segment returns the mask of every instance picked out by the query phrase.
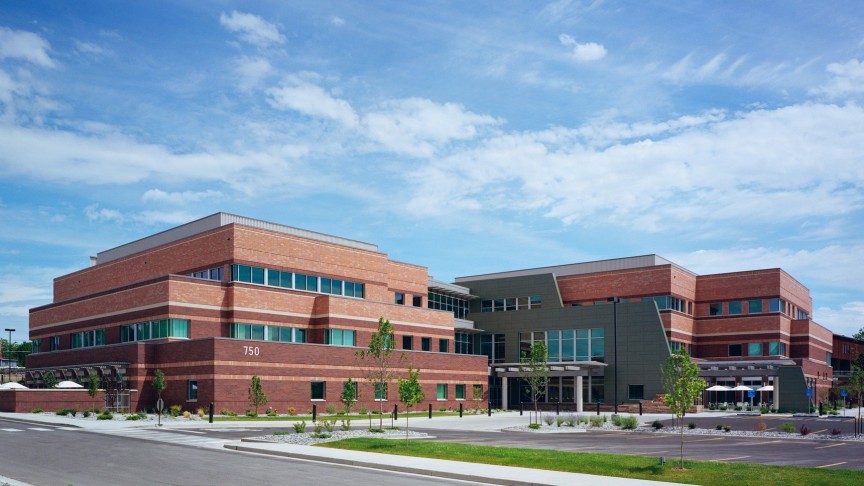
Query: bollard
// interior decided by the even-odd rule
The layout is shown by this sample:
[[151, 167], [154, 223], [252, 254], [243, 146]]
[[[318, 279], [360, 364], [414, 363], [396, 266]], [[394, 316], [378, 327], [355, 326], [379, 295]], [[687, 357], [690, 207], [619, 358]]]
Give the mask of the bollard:
[[640, 416], [643, 415], [643, 405], [641, 401], [640, 400], [639, 407], [639, 414]]
[[491, 418], [492, 412], [491, 402], [489, 402], [487, 403], [488, 407], [487, 412], [489, 417], [490, 416]]
[[398, 420], [398, 404], [394, 404], [394, 408], [393, 415], [394, 420]]
[[461, 402], [459, 405], [459, 417], [462, 418], [463, 416], [463, 405]]
[[819, 406], [819, 416], [820, 416], [824, 415], [823, 402], [820, 401]]
[[519, 408], [520, 416], [523, 416], [523, 404], [520, 400]]
[[213, 423], [214, 409], [214, 403], [212, 402], [210, 402], [209, 407], [209, 423], [211, 424]]
[[428, 418], [431, 419], [432, 419], [432, 404], [430, 403], [428, 407]]
[[599, 415], [600, 415], [600, 402], [596, 402], [596, 414]]
[[560, 415], [560, 400], [556, 402], [556, 415]]
[[316, 422], [317, 414], [317, 405], [315, 404], [313, 404], [312, 413], [312, 421], [315, 422]]

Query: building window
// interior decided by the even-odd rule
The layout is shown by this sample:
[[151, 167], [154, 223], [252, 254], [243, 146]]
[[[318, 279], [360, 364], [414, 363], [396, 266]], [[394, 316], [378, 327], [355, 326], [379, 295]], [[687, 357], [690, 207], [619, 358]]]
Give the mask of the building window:
[[437, 392], [436, 394], [437, 400], [446, 400], [447, 398], [447, 385], [445, 384], [437, 384]]
[[236, 339], [253, 340], [260, 340], [284, 342], [293, 342], [304, 343], [306, 334], [305, 330], [288, 327], [256, 324], [235, 323], [229, 324], [229, 337]]
[[197, 401], [198, 397], [198, 385], [197, 380], [187, 380], [187, 401]]
[[712, 303], [710, 304], [709, 305], [709, 315], [712, 316], [718, 316], [722, 315], [722, 303]]
[[542, 308], [542, 298], [539, 296], [531, 296], [530, 299], [530, 309], [538, 309]]
[[762, 343], [748, 343], [748, 356], [762, 356]]
[[418, 295], [413, 295], [412, 298], [412, 303], [414, 307], [422, 307], [422, 296]]
[[387, 383], [374, 383], [374, 389], [375, 401], [387, 401]]
[[311, 391], [310, 396], [311, 400], [325, 400], [326, 382], [322, 381], [311, 381]]
[[[284, 288], [359, 298], [363, 298], [365, 293], [365, 284], [309, 275], [298, 274], [267, 268], [236, 264], [231, 264], [231, 281], [263, 285]], [[211, 277], [216, 269], [210, 269]], [[191, 276], [199, 276], [197, 272]], [[221, 273], [217, 274], [221, 277]]]
[[448, 339], [439, 339], [439, 352], [444, 353], [446, 353], [450, 351], [448, 351], [449, 343]]
[[831, 352], [826, 352], [826, 362], [829, 366], [831, 363]]
[[781, 299], [777, 298], [769, 299], [769, 312], [779, 312], [783, 313], [785, 310], [785, 302]]
[[748, 300], [748, 314], [762, 313], [763, 303], [761, 299], [759, 300]]
[[472, 385], [472, 397], [473, 399], [478, 401], [483, 399], [483, 385], [481, 384], [476, 384]]
[[738, 315], [742, 314], [742, 301], [730, 301], [728, 304], [728, 311], [729, 315]]
[[628, 400], [644, 400], [644, 385], [628, 385]]
[[480, 354], [487, 356], [489, 363], [501, 363], [505, 362], [505, 334], [487, 334], [480, 336], [481, 342], [481, 349]]
[[421, 350], [424, 351], [431, 351], [431, 338], [427, 337], [422, 337], [421, 340]]
[[333, 329], [327, 329], [325, 332], [325, 344], [340, 346], [354, 346], [355, 340], [355, 331], [351, 330]]
[[796, 320], [808, 320], [810, 315], [806, 312], [800, 309], [796, 309]]
[[97, 330], [93, 330], [74, 333], [71, 336], [71, 348], [74, 349], [87, 347], [100, 346], [105, 345], [104, 336], [104, 329], [99, 329]]
[[778, 356], [786, 356], [786, 344], [782, 342], [769, 342], [769, 355]]
[[224, 270], [222, 266], [214, 268], [199, 271], [188, 274], [190, 277], [196, 278], [217, 281], [222, 281], [224, 274]]
[[394, 300], [395, 304], [402, 305], [404, 305], [405, 301], [405, 297], [404, 293], [396, 292], [394, 295]]
[[469, 312], [469, 304], [467, 300], [451, 296], [433, 292], [429, 292], [427, 298], [427, 307], [431, 309], [442, 310], [453, 312], [455, 317], [461, 319], [466, 319]]
[[60, 340], [59, 336], [53, 336], [49, 337], [49, 345], [50, 351], [55, 351], [60, 349]]
[[121, 326], [120, 329], [120, 342], [129, 342], [173, 337], [174, 338], [189, 338], [189, 331], [190, 321], [186, 319], [162, 319]]
[[33, 339], [32, 342], [32, 352], [35, 353], [39, 353], [41, 349], [41, 340], [39, 339]]
[[459, 384], [455, 385], [455, 399], [458, 400], [464, 400], [465, 398], [465, 385], [463, 384]]
[[406, 350], [412, 350], [413, 348], [413, 336], [403, 336], [402, 339], [402, 348]]
[[460, 354], [473, 354], [473, 339], [472, 335], [465, 333], [460, 333], [456, 332], [455, 335], [455, 353]]
[[742, 356], [742, 345], [740, 344], [730, 344], [728, 347], [728, 356], [733, 357], [738, 357]]
[[481, 312], [496, 312], [511, 311], [527, 309], [538, 309], [542, 308], [542, 298], [539, 296], [506, 298], [490, 300], [481, 300]]
[[670, 341], [670, 351], [674, 354], [689, 353], [687, 344], [682, 342]]

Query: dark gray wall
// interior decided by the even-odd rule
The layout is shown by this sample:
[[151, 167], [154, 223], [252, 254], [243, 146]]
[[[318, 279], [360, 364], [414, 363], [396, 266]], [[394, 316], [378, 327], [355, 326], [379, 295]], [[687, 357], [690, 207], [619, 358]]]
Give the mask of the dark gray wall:
[[778, 369], [778, 375], [780, 387], [779, 408], [785, 411], [793, 411], [805, 413], [809, 411], [809, 401], [806, 392], [807, 387], [802, 368], [798, 366], [783, 366]]
[[[484, 334], [504, 333], [506, 342], [506, 363], [519, 362], [519, 332], [554, 330], [604, 328], [605, 334], [605, 351], [607, 366], [605, 370], [605, 403], [614, 402], [615, 371], [614, 304], [577, 307], [563, 307], [554, 274], [547, 274], [460, 283], [471, 289], [471, 294], [479, 296], [479, 300], [472, 301], [469, 318], [475, 322], [475, 327], [484, 330]], [[618, 372], [619, 376], [618, 397], [619, 402], [627, 402], [629, 384], [644, 385], [644, 397], [650, 399], [663, 392], [659, 369], [670, 354], [669, 347], [659, 314], [653, 301], [617, 304], [618, 344]], [[542, 296], [542, 309], [481, 313], [481, 299], [523, 297]], [[480, 353], [480, 336], [475, 338], [475, 352]]]

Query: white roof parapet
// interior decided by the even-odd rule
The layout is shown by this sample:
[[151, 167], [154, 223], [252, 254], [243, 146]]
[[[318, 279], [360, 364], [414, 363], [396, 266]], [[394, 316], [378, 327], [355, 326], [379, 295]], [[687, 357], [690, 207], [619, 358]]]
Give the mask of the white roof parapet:
[[471, 294], [469, 288], [462, 286], [437, 280], [430, 276], [428, 277], [427, 286], [430, 291], [432, 291], [449, 295], [467, 300], [477, 299], [478, 297]]
[[667, 265], [671, 265], [693, 275], [697, 274], [655, 254], [641, 256], [629, 257], [588, 262], [519, 270], [471, 276], [458, 277], [455, 279], [456, 283], [536, 275], [551, 274], [558, 276], [576, 275], [621, 270]]
[[161, 232], [102, 252], [98, 253], [95, 263], [99, 264], [112, 261], [208, 231], [231, 224], [235, 224], [309, 239], [374, 252], [379, 252], [377, 245], [311, 231], [227, 213], [220, 212]]

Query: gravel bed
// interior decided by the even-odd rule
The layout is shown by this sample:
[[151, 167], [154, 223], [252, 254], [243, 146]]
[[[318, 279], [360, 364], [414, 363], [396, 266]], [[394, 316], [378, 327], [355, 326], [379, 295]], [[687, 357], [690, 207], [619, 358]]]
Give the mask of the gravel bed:
[[[281, 435], [268, 435], [254, 438], [249, 440], [257, 440], [271, 442], [284, 443], [296, 445], [313, 445], [318, 443], [336, 441], [344, 439], [369, 437], [373, 438], [396, 439], [406, 439], [406, 432], [403, 430], [395, 430], [385, 429], [383, 433], [379, 432], [372, 433], [365, 429], [357, 429], [348, 431], [336, 431], [329, 433], [330, 437], [324, 438], [315, 437], [313, 432], [298, 433], [292, 432], [288, 434]], [[429, 437], [428, 434], [416, 432], [409, 430], [407, 436], [413, 439], [424, 438]]]

